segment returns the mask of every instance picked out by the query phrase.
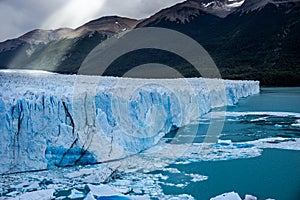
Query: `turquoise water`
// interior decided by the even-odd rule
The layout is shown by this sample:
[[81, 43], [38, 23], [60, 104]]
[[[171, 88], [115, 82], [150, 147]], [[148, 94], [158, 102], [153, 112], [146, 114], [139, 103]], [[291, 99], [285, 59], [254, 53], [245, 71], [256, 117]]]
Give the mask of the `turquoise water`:
[[182, 173], [180, 174], [175, 174], [164, 172], [157, 172], [170, 177], [169, 181], [178, 182], [182, 179], [181, 174], [187, 173], [198, 173], [208, 176], [207, 180], [194, 183], [193, 181], [187, 186], [183, 188], [173, 187], [162, 185], [165, 194], [181, 194], [183, 193], [190, 194], [197, 199], [208, 199], [226, 192], [236, 191], [242, 198], [246, 194], [251, 194], [260, 198], [258, 199], [272, 198], [282, 200], [300, 200], [300, 151], [272, 149], [264, 149], [262, 156], [248, 159], [244, 159], [221, 161], [198, 162], [182, 165], [171, 165], [170, 167], [176, 168]]
[[[219, 161], [204, 161], [187, 164], [174, 164], [169, 167], [178, 169], [181, 173], [171, 173], [163, 171], [154, 172], [169, 176], [168, 182], [173, 182], [177, 184], [187, 181], [183, 174], [192, 173], [208, 176], [208, 180], [197, 182], [190, 181], [188, 185], [184, 187], [176, 187], [163, 184], [161, 185], [165, 194], [189, 194], [198, 199], [207, 199], [226, 192], [234, 191], [240, 194], [242, 198], [247, 194], [251, 194], [261, 199], [272, 198], [282, 200], [300, 200], [300, 151], [276, 149], [264, 149], [262, 155], [254, 158]], [[234, 142], [254, 141], [258, 139], [272, 137], [295, 138], [300, 137], [300, 127], [292, 125], [300, 121], [299, 116], [286, 115], [288, 116], [272, 115], [268, 112], [300, 113], [300, 88], [262, 88], [260, 94], [241, 100], [239, 104], [235, 106], [231, 106], [227, 108], [228, 112], [267, 112], [263, 114], [234, 115], [226, 117], [223, 130], [220, 136], [221, 140], [230, 140]], [[184, 127], [180, 130], [188, 135], [189, 131], [198, 131], [194, 141], [201, 143], [205, 136], [209, 121], [203, 119], [197, 124]], [[165, 138], [172, 138], [172, 133]]]
[[300, 113], [300, 89], [299, 87], [295, 87], [293, 88], [262, 88], [260, 94], [248, 97], [248, 98], [240, 100], [238, 105], [230, 107], [228, 107], [227, 111], [240, 111], [238, 112], [247, 111], [245, 112], [254, 111], [260, 111], [291, 112], [295, 112]]
[[[234, 106], [228, 106], [226, 110], [228, 114], [225, 119], [223, 128], [219, 139], [226, 140], [232, 140], [233, 142], [246, 141], [250, 141], [270, 137], [283, 137], [287, 138], [300, 137], [300, 126], [293, 126], [300, 118], [300, 87], [295, 88], [262, 88], [260, 94], [256, 95], [240, 100], [239, 104]], [[203, 142], [210, 124], [210, 114], [206, 117], [200, 119], [198, 123], [183, 127], [166, 135], [165, 138], [171, 138], [172, 142], [181, 143], [185, 141], [191, 141], [191, 139], [186, 139], [192, 135], [193, 135], [193, 141], [197, 143]], [[299, 113], [299, 116], [290, 115], [290, 116], [273, 115], [268, 112], [283, 112], [287, 115], [295, 113]], [[237, 113], [239, 112], [245, 112], [249, 114], [245, 115], [230, 116], [230, 113]], [[173, 137], [180, 132], [180, 137], [176, 137], [181, 141], [175, 141]], [[261, 114], [256, 114], [252, 112], [260, 112]], [[197, 132], [196, 136], [190, 133], [194, 133]]]

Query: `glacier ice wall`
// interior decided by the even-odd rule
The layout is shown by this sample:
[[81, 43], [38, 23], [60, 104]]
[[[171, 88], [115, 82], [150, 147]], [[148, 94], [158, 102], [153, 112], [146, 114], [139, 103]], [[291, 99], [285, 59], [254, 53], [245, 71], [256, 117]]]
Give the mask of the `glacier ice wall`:
[[200, 78], [164, 80], [117, 78], [50, 74], [18, 73], [2, 72], [0, 74], [0, 173], [8, 173], [22, 171], [46, 169], [55, 166], [64, 166], [93, 163], [117, 159], [127, 155], [139, 152], [152, 146], [158, 142], [161, 137], [174, 128], [189, 124], [194, 120], [209, 112], [212, 108], [235, 104], [240, 98], [259, 93], [259, 82], [253, 81], [236, 81]]

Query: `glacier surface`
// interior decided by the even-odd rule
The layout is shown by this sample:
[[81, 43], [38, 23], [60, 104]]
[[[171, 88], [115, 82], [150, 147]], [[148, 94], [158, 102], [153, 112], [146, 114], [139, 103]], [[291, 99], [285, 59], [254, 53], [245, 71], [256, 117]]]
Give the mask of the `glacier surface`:
[[140, 152], [156, 144], [165, 134], [174, 129], [191, 123], [214, 108], [236, 104], [240, 98], [259, 93], [259, 81], [236, 81], [213, 79], [194, 78], [188, 79], [139, 79], [86, 76], [0, 71], [0, 155], [1, 159], [0, 168], [0, 173], [10, 173], [24, 171], [47, 169], [56, 166], [65, 166], [112, 161]]

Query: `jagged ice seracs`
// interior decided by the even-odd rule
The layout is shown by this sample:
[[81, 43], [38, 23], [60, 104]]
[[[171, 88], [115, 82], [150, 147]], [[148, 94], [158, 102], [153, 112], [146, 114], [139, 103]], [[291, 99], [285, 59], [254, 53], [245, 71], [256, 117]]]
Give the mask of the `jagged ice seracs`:
[[214, 108], [236, 104], [240, 98], [259, 93], [259, 81], [237, 81], [214, 79], [195, 78], [183, 79], [139, 79], [70, 75], [64, 75], [45, 73], [30, 73], [2, 71], [0, 75], [0, 155], [1, 159], [0, 168], [0, 173], [4, 173], [34, 170], [47, 169], [56, 166], [65, 166], [81, 164], [88, 164], [118, 159], [145, 150], [156, 144], [165, 134], [174, 129], [189, 124]]

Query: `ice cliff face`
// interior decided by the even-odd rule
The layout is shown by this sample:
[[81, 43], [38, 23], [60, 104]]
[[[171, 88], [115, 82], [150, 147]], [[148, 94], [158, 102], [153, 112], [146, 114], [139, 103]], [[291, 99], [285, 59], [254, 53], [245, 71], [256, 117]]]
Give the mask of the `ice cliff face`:
[[109, 77], [73, 76], [68, 75], [0, 72], [0, 173], [45, 169], [55, 166], [65, 166], [79, 164], [86, 164], [107, 161], [121, 158], [128, 155], [139, 152], [154, 145], [168, 132], [173, 129], [190, 123], [215, 107], [236, 104], [239, 98], [259, 93], [259, 83], [254, 81], [238, 81], [203, 79], [203, 78], [163, 80], [113, 78]]

